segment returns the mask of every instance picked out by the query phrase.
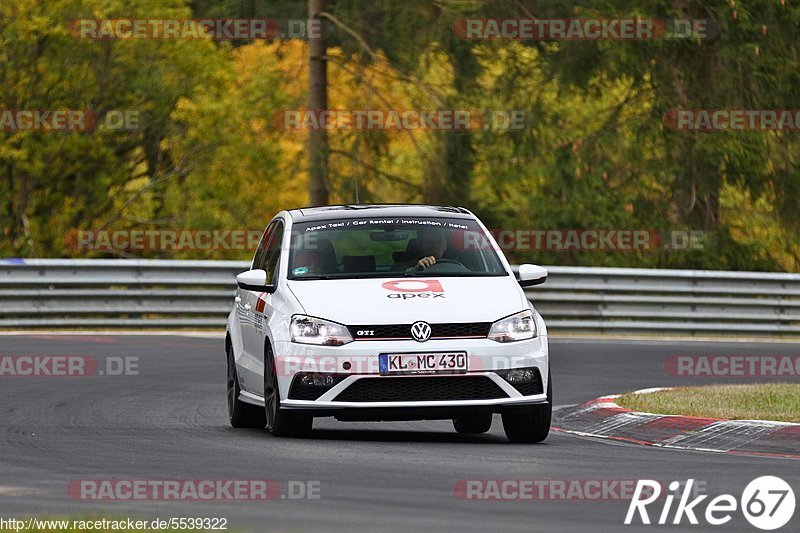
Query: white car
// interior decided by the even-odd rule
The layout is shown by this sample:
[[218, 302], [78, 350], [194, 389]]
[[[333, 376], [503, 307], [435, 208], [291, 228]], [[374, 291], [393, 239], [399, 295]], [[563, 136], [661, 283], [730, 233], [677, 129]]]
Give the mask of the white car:
[[300, 436], [310, 432], [314, 417], [334, 417], [339, 420], [395, 420], [452, 419], [458, 433], [484, 433], [490, 429], [493, 413], [501, 413], [505, 433], [512, 442], [539, 442], [546, 438], [550, 428], [552, 396], [546, 325], [521, 288], [545, 282], [548, 271], [536, 265], [520, 265], [517, 278], [490, 233], [474, 215], [464, 208], [409, 205], [347, 205], [297, 209], [279, 212], [265, 230], [249, 270], [237, 275], [238, 291], [227, 322], [228, 400], [230, 423], [235, 427], [265, 428], [276, 436]]

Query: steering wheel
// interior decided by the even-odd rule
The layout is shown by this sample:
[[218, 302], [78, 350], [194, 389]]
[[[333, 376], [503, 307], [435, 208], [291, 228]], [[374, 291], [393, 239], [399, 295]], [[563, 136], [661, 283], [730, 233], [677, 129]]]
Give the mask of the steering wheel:
[[440, 264], [452, 264], [460, 266], [466, 269], [466, 267], [460, 262], [456, 260], [444, 258], [440, 258], [442, 259], [437, 259], [436, 263], [426, 268], [421, 268], [418, 264], [415, 268], [415, 271], [429, 270], [435, 267]]

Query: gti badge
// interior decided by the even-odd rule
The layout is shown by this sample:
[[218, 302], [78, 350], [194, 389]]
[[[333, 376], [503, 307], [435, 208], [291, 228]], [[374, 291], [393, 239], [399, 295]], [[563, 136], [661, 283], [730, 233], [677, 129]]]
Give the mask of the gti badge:
[[431, 326], [427, 323], [422, 321], [418, 321], [411, 325], [411, 334], [413, 339], [418, 342], [425, 342], [430, 338], [431, 334]]

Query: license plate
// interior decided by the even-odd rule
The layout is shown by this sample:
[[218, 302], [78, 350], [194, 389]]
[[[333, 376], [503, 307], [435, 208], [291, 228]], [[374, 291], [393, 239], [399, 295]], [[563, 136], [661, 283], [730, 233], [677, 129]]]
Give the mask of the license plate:
[[447, 373], [462, 373], [468, 371], [468, 358], [466, 352], [443, 352], [438, 353], [419, 353], [397, 354], [379, 354], [379, 370], [381, 374], [424, 374]]

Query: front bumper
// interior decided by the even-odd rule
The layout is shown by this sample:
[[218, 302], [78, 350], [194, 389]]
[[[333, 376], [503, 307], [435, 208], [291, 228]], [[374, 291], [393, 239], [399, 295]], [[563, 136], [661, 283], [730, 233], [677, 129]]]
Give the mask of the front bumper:
[[300, 412], [313, 417], [333, 417], [341, 421], [400, 421], [423, 420], [442, 420], [473, 416], [477, 413], [501, 414], [514, 411], [530, 405], [537, 405], [546, 404], [547, 400], [534, 402], [508, 405], [476, 406], [472, 405], [462, 406], [441, 406], [419, 405], [399, 407], [374, 407], [370, 406], [353, 408], [344, 407], [310, 408], [281, 407], [281, 409]]
[[[548, 403], [546, 395], [549, 363], [547, 337], [541, 336], [535, 339], [513, 343], [499, 343], [486, 339], [458, 339], [434, 340], [423, 343], [411, 341], [356, 341], [341, 347], [310, 346], [286, 342], [276, 344], [274, 352], [282, 409], [300, 410], [316, 416], [335, 416], [342, 419], [370, 419], [387, 420], [451, 418], [454, 413], [469, 411], [503, 412], [507, 410], [531, 405]], [[481, 377], [492, 381], [505, 397], [482, 399], [391, 401], [340, 401], [336, 398], [359, 380], [378, 380], [390, 378], [381, 375], [378, 369], [378, 354], [385, 353], [451, 352], [465, 351], [469, 360], [469, 372], [461, 374], [421, 374], [402, 377], [410, 379], [468, 378]], [[300, 372], [336, 373], [344, 378], [315, 400], [289, 399], [289, 392], [294, 376]], [[540, 394], [524, 395], [500, 375], [504, 370], [531, 367], [538, 369], [542, 385]]]

